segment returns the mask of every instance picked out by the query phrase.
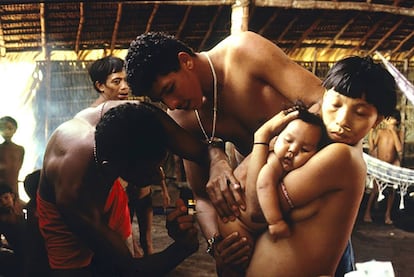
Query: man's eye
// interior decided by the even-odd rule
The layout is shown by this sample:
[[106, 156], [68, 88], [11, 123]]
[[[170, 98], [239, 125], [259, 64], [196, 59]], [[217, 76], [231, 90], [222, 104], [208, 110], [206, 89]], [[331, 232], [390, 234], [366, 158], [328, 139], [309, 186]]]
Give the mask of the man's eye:
[[168, 87], [168, 88], [165, 92], [165, 94], [169, 95], [167, 94], [172, 94], [173, 93], [175, 89], [175, 85], [173, 83], [172, 85]]

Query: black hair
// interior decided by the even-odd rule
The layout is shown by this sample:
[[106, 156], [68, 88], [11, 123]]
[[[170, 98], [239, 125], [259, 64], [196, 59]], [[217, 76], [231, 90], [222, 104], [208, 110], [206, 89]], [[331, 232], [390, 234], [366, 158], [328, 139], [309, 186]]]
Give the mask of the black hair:
[[103, 58], [102, 58], [95, 61], [89, 66], [88, 71], [92, 82], [95, 89], [99, 94], [100, 92], [94, 83], [98, 82], [104, 85], [106, 81], [108, 76], [113, 73], [121, 72], [124, 68], [124, 61], [120, 58], [113, 56], [108, 56]]
[[16, 120], [13, 118], [9, 116], [5, 116], [1, 118], [0, 119], [0, 129], [3, 129], [3, 124], [6, 122], [8, 122], [12, 124], [16, 129], [18, 128], [18, 124]]
[[148, 103], [142, 102], [138, 104], [134, 103], [127, 103], [116, 106], [105, 113], [96, 127], [95, 135], [96, 151], [96, 155], [99, 162], [106, 161], [128, 166], [147, 161], [161, 161], [166, 155], [167, 149], [166, 132], [160, 120], [157, 115], [156, 111], [160, 112], [158, 108]]
[[395, 110], [389, 117], [395, 118], [397, 122], [397, 124], [398, 126], [401, 122], [401, 115], [399, 110]]
[[127, 81], [132, 91], [132, 94], [138, 96], [147, 96], [151, 97], [150, 92], [153, 84], [156, 80], [158, 76], [164, 76], [172, 72], [177, 72], [180, 68], [180, 64], [178, 58], [178, 52], [185, 52], [192, 56], [195, 56], [193, 49], [173, 36], [162, 32], [149, 32], [138, 36], [131, 42], [125, 59], [126, 61]]
[[352, 56], [343, 59], [335, 63], [328, 73], [322, 85], [328, 90], [332, 88], [337, 92], [345, 96], [353, 98], [360, 98], [364, 99], [375, 107], [380, 115], [382, 115], [386, 117], [391, 115], [395, 110], [397, 98], [396, 93], [396, 83], [392, 75], [382, 66], [376, 63], [369, 57], [364, 57]]
[[308, 108], [306, 106], [302, 101], [299, 100], [295, 102], [295, 105], [288, 109], [291, 111], [298, 110], [299, 114], [297, 119], [299, 119], [309, 124], [319, 127], [321, 132], [321, 137], [319, 141], [317, 146], [317, 150], [321, 149], [332, 142], [328, 135], [328, 133], [325, 125], [321, 117], [317, 114], [309, 112]]
[[0, 196], [6, 193], [12, 193], [12, 194], [14, 193], [10, 186], [6, 183], [2, 182], [0, 184]]
[[40, 177], [41, 171], [42, 170], [38, 169], [27, 175], [26, 176], [23, 183], [24, 184], [24, 188], [26, 193], [29, 197], [32, 200], [36, 199], [36, 193], [38, 188]]

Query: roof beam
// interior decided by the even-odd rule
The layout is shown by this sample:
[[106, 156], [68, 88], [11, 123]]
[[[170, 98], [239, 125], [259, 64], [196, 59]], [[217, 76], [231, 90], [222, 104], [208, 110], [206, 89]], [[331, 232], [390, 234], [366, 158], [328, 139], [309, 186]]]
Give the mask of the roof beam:
[[369, 50], [368, 55], [371, 55], [386, 39], [401, 25], [404, 20], [404, 18], [402, 18], [378, 41], [373, 48]]
[[398, 50], [399, 51], [402, 46], [409, 40], [414, 36], [414, 31], [411, 32], [411, 33], [402, 40], [400, 42], [397, 46], [398, 47], [394, 48], [391, 52], [391, 55], [395, 54]]
[[85, 18], [84, 17], [84, 3], [82, 2], [80, 2], [79, 11], [79, 23], [76, 37], [75, 46], [75, 52], [78, 56], [79, 50], [80, 40], [83, 28]]
[[127, 4], [134, 4], [132, 5], [141, 4], [160, 4], [167, 5], [165, 4], [177, 5], [181, 5], [202, 6], [211, 6], [218, 5], [216, 6], [225, 5], [232, 5], [238, 0], [169, 0], [147, 1], [143, 0], [141, 1], [126, 1], [122, 3]]
[[1, 17], [0, 19], [0, 57], [4, 57], [6, 54], [6, 50], [7, 52], [5, 45], [3, 30], [3, 27]]
[[148, 20], [146, 27], [145, 33], [149, 32], [151, 29], [152, 23], [159, 8], [159, 4], [158, 3], [154, 5], [152, 12]]
[[360, 41], [358, 45], [352, 50], [352, 52], [356, 52], [360, 50], [360, 47], [364, 45], [370, 36], [378, 29], [381, 24], [387, 20], [388, 20], [389, 16], [384, 16], [382, 19], [375, 23], [372, 27], [364, 36]]
[[319, 24], [321, 22], [321, 18], [317, 18], [310, 27], [303, 33], [301, 37], [295, 44], [290, 50], [289, 48], [288, 54], [290, 54], [294, 52], [300, 45], [308, 36]]
[[300, 18], [296, 15], [289, 23], [283, 31], [279, 36], [277, 40], [277, 42], [282, 40], [283, 38], [288, 32], [293, 25], [293, 24]]
[[348, 20], [348, 21], [335, 36], [330, 42], [321, 52], [323, 53], [331, 48], [335, 43], [342, 35], [346, 30], [355, 20], [358, 16], [357, 14], [356, 16]]
[[223, 8], [223, 6], [219, 6], [217, 9], [217, 11], [213, 18], [210, 22], [209, 28], [204, 37], [198, 48], [199, 51], [202, 51], [208, 38], [209, 38], [211, 34], [215, 24]]
[[264, 25], [258, 32], [260, 35], [263, 35], [266, 30], [276, 19], [279, 14], [279, 12], [277, 9], [273, 14], [267, 21]]
[[377, 4], [373, 4], [369, 2], [353, 2], [321, 1], [299, 0], [255, 0], [255, 5], [259, 6], [268, 7], [274, 7], [300, 9], [344, 10], [356, 10], [370, 12], [377, 12], [384, 13], [382, 12], [398, 15], [402, 15], [407, 16], [414, 17], [414, 9], [396, 6], [396, 2], [392, 5]]
[[414, 48], [413, 46], [410, 50], [410, 51], [407, 52], [404, 58], [408, 60], [410, 60], [414, 54]]
[[112, 35], [111, 43], [110, 48], [110, 54], [112, 55], [114, 50], [117, 37], [118, 30], [122, 15], [122, 2], [118, 2], [117, 9], [117, 14]]
[[188, 6], [186, 9], [183, 19], [181, 20], [180, 24], [176, 33], [176, 37], [179, 38], [180, 38], [182, 32], [188, 20], [188, 18], [192, 8], [191, 6]]

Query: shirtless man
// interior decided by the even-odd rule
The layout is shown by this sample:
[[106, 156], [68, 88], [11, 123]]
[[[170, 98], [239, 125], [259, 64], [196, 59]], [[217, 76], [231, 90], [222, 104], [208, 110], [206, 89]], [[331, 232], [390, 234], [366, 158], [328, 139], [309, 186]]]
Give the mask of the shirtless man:
[[[50, 265], [55, 276], [92, 276], [93, 269], [90, 265], [92, 255], [98, 255], [121, 276], [152, 275], [164, 275], [198, 249], [197, 230], [193, 223], [193, 217], [186, 215], [186, 209], [183, 202], [178, 200], [174, 211], [167, 216], [167, 229], [174, 242], [163, 251], [152, 255], [144, 259], [134, 259], [123, 241], [118, 234], [108, 227], [108, 219], [104, 207], [109, 192], [115, 179], [120, 176], [126, 180], [145, 185], [149, 182], [148, 178], [158, 171], [160, 163], [164, 158], [167, 149], [188, 159], [201, 162], [206, 154], [206, 147], [183, 130], [161, 110], [145, 103], [127, 104], [121, 105], [123, 101], [108, 101], [99, 106], [88, 108], [80, 112], [72, 119], [60, 125], [52, 135], [46, 149], [37, 198], [40, 230], [45, 239]], [[119, 136], [123, 137], [123, 143], [119, 143]]]
[[[279, 48], [272, 42], [253, 32], [244, 32], [232, 35], [222, 41], [209, 51], [196, 53], [185, 44], [171, 36], [160, 33], [149, 33], [138, 36], [131, 44], [126, 57], [127, 79], [134, 95], [145, 95], [156, 101], [161, 101], [168, 106], [170, 115], [184, 128], [204, 140], [216, 140], [216, 137], [233, 143], [242, 155], [247, 155], [252, 149], [254, 132], [265, 122], [283, 109], [290, 106], [299, 99], [309, 106], [321, 99], [324, 91], [320, 79], [293, 61]], [[188, 161], [184, 161], [188, 181], [191, 185], [197, 200], [197, 218], [206, 239], [212, 240], [219, 231], [216, 222], [215, 208], [224, 221], [233, 220], [240, 214], [238, 207], [245, 208], [244, 198], [240, 197], [241, 188], [224, 153], [212, 143], [210, 148], [211, 168], [201, 168]], [[240, 264], [247, 263], [251, 250], [246, 239], [235, 232], [223, 240], [222, 244], [231, 245], [232, 249], [226, 252], [229, 256], [226, 260]], [[205, 191], [206, 183], [208, 192], [211, 198], [217, 193], [221, 198], [214, 198], [214, 208]], [[220, 191], [227, 188], [228, 183], [233, 184], [222, 198]], [[199, 178], [209, 173], [209, 180]], [[352, 268], [348, 267], [342, 271], [349, 272]], [[353, 262], [348, 260], [347, 265]], [[224, 199], [230, 203], [228, 206]]]
[[[385, 119], [385, 128], [378, 129], [373, 140], [372, 145], [370, 145], [370, 153], [376, 153], [376, 158], [394, 165], [400, 166], [402, 151], [402, 145], [397, 130], [399, 123], [400, 125], [401, 116], [398, 110], [393, 115]], [[378, 193], [378, 185], [374, 180], [374, 187], [369, 197], [364, 215], [364, 222], [372, 222], [371, 211], [372, 205]], [[395, 196], [395, 191], [391, 187], [388, 195], [384, 221], [388, 225], [393, 224], [391, 217], [391, 212]]]
[[9, 116], [5, 116], [0, 119], [0, 133], [4, 140], [4, 141], [0, 146], [0, 182], [4, 183], [9, 185], [15, 194], [19, 197], [18, 190], [18, 177], [23, 161], [25, 152], [23, 147], [14, 143], [12, 139], [18, 127], [17, 123], [15, 119]]

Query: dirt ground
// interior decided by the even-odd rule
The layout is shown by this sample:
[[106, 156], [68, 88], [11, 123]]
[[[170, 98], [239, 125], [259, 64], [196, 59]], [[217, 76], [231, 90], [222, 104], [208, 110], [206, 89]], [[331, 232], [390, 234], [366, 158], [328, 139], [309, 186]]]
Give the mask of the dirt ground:
[[[383, 224], [383, 220], [381, 217], [383, 210], [380, 204], [378, 209], [373, 211], [373, 215], [374, 223], [364, 223], [359, 216], [352, 235], [352, 244], [355, 252], [356, 262], [366, 262], [371, 260], [384, 261], [391, 261], [395, 272], [395, 276], [400, 277], [407, 277], [414, 276], [414, 228], [412, 228], [414, 221], [414, 208], [408, 211], [394, 211], [395, 224], [390, 226]], [[199, 251], [188, 258], [167, 276], [171, 277], [180, 276], [196, 276], [203, 277], [216, 276], [214, 262], [212, 258], [205, 253], [206, 243], [200, 234], [200, 247]], [[172, 242], [166, 233], [165, 228], [165, 217], [162, 213], [161, 204], [161, 195], [158, 189], [154, 187], [153, 194], [154, 215], [153, 235], [154, 247], [157, 252]], [[175, 186], [169, 186], [171, 196], [174, 200], [178, 196], [178, 192]], [[365, 208], [366, 197], [361, 206], [361, 211]]]

